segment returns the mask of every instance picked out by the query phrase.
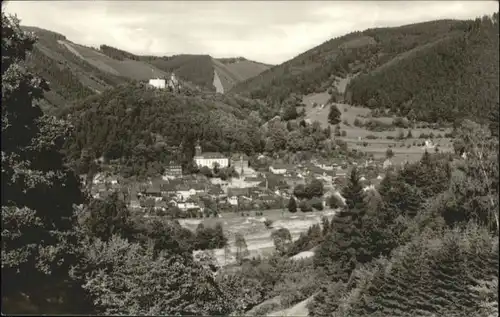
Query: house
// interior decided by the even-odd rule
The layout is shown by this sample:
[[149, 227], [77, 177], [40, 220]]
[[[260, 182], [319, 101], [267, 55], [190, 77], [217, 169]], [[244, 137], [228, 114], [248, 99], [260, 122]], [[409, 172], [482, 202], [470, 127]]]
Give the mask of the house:
[[434, 149], [435, 147], [435, 146], [432, 141], [428, 139], [428, 140], [425, 141], [425, 144], [423, 148], [421, 149]]
[[161, 191], [159, 187], [151, 187], [153, 188], [149, 188], [145, 191], [144, 196], [148, 198], [154, 198], [155, 201], [161, 201], [163, 197], [162, 196]]
[[269, 167], [269, 171], [274, 174], [280, 175], [284, 175], [288, 172], [293, 170], [293, 168], [291, 165], [281, 164], [275, 163], [277, 164], [274, 164]]
[[181, 165], [174, 162], [170, 162], [166, 167], [165, 165], [165, 171], [164, 175], [168, 177], [177, 177], [182, 176], [182, 167]]
[[284, 180], [288, 185], [289, 187], [293, 189], [295, 187], [300, 184], [305, 185], [305, 179], [303, 178], [291, 176], [289, 177], [285, 177]]
[[185, 184], [178, 187], [176, 192], [177, 196], [178, 199], [183, 201], [189, 198], [198, 194], [203, 193], [207, 190], [206, 189], [205, 185], [201, 184], [194, 183], [192, 184]]
[[176, 187], [177, 186], [173, 183], [166, 183], [160, 185], [160, 189], [162, 193], [162, 195], [166, 195], [166, 196], [175, 194], [177, 190]]
[[166, 87], [166, 80], [164, 79], [157, 78], [155, 79], [150, 79], [149, 81], [149, 85], [157, 89], [165, 89]]
[[232, 206], [237, 206], [238, 204], [238, 197], [236, 196], [232, 196], [228, 197], [228, 203]]
[[263, 181], [265, 181], [265, 179], [261, 177], [245, 177], [244, 182], [248, 183], [249, 186], [252, 187], [256, 186]]
[[189, 199], [189, 200], [182, 202], [176, 202], [176, 207], [177, 207], [182, 210], [197, 209], [201, 209], [201, 208], [197, 202], [193, 200]]
[[334, 166], [331, 164], [325, 161], [320, 161], [322, 162], [317, 162], [314, 164], [315, 166], [320, 168], [324, 170], [331, 171], [334, 169]]
[[199, 168], [204, 167], [213, 168], [215, 164], [218, 164], [219, 168], [224, 168], [229, 166], [229, 159], [222, 154], [217, 152], [210, 152], [202, 153], [202, 149], [198, 141], [198, 143], [195, 148], [195, 153], [194, 160]]
[[238, 188], [232, 187], [227, 189], [227, 193], [228, 197], [237, 196], [248, 196], [249, 194], [249, 189], [247, 188]]
[[375, 186], [372, 184], [368, 185], [363, 188], [363, 192], [364, 190], [365, 192], [371, 190], [375, 190]]

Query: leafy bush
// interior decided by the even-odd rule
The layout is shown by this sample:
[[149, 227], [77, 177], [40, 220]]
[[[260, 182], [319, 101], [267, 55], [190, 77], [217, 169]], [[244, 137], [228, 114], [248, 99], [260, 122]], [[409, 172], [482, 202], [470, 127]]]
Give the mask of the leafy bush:
[[299, 203], [299, 208], [300, 208], [302, 212], [310, 212], [312, 211], [312, 207], [308, 200], [304, 200]]
[[314, 198], [312, 198], [309, 202], [310, 206], [319, 211], [322, 211], [323, 209], [323, 202], [320, 198], [316, 197]]

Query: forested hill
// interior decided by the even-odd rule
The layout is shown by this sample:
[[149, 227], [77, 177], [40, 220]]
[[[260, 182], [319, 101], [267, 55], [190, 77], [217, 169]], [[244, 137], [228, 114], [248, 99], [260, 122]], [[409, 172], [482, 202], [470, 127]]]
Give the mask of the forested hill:
[[71, 42], [64, 35], [35, 27], [23, 26], [23, 30], [35, 33], [38, 38], [32, 53], [28, 54], [27, 65], [36, 74], [50, 82], [51, 91], [45, 93], [44, 107], [46, 110], [68, 105], [79, 99], [84, 98], [121, 84], [147, 80], [153, 77], [164, 77], [174, 72], [181, 81], [191, 89], [198, 87], [203, 90], [216, 91], [213, 84], [214, 74], [216, 70], [226, 91], [236, 83], [256, 75], [271, 66], [239, 58], [233, 59], [224, 59], [223, 63], [207, 55], [179, 55], [162, 57], [154, 56], [140, 56], [106, 45], [102, 45], [98, 48], [88, 47]]
[[484, 113], [484, 107], [489, 107], [498, 100], [498, 32], [497, 13], [493, 19], [486, 18], [467, 21], [453, 20], [441, 20], [390, 28], [369, 29], [362, 32], [355, 32], [328, 41], [278, 66], [272, 68], [234, 87], [231, 92], [246, 94], [250, 97], [282, 102], [292, 93], [308, 94], [314, 92], [322, 92], [333, 86], [337, 76], [344, 78], [349, 74], [358, 74], [358, 78], [349, 85], [346, 96], [348, 101], [364, 106], [401, 108], [402, 115], [408, 113], [411, 109], [418, 118], [432, 121], [439, 117], [451, 121], [455, 115], [475, 115], [479, 112]]
[[273, 115], [265, 104], [241, 98], [207, 93], [190, 96], [151, 89], [147, 89], [144, 85], [124, 85], [83, 100], [77, 105], [66, 112], [74, 126], [73, 136], [68, 140], [66, 149], [71, 162], [78, 161], [82, 152], [89, 152], [93, 156], [117, 161], [118, 165], [123, 167], [122, 172], [127, 175], [154, 175], [160, 172], [165, 163], [172, 159], [179, 159], [186, 165], [191, 161], [196, 140], [200, 140], [204, 151], [218, 151], [226, 153], [239, 151], [251, 154], [262, 150], [258, 126], [262, 124], [261, 117], [268, 118]]
[[463, 24], [466, 31], [409, 51], [400, 59], [396, 58], [368, 73], [358, 76], [349, 83], [347, 90], [347, 100], [353, 104], [377, 107], [391, 108], [404, 116], [421, 120], [434, 122], [442, 120], [450, 122], [463, 117], [478, 119], [487, 119], [494, 107], [498, 107], [499, 93], [499, 38], [498, 13], [492, 19], [486, 17]]

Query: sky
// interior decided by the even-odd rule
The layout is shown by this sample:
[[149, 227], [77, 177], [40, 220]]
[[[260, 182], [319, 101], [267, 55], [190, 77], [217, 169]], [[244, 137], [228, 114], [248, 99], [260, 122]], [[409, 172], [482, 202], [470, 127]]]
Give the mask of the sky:
[[207, 54], [217, 58], [242, 56], [251, 60], [272, 64], [279, 64], [330, 39], [355, 31], [361, 31], [368, 28], [396, 26], [439, 19], [469, 19], [498, 11], [498, 1], [283, 1], [7, 1], [2, 1], [2, 8], [5, 12], [17, 15], [23, 25], [40, 27], [63, 34], [72, 42], [95, 47], [104, 44], [138, 54], [150, 55]]

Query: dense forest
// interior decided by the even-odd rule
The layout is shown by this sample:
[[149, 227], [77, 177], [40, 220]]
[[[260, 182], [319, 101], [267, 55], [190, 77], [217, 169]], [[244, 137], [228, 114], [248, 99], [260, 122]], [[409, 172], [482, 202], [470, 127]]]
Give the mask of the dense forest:
[[464, 22], [449, 20], [441, 20], [393, 28], [369, 29], [363, 32], [356, 31], [340, 37], [331, 39], [320, 45], [299, 55], [292, 59], [236, 86], [232, 91], [248, 94], [255, 98], [267, 98], [283, 100], [292, 92], [305, 94], [317, 91], [322, 91], [331, 86], [336, 76], [344, 77], [348, 74], [363, 70], [367, 71], [387, 62], [396, 56], [418, 46], [426, 44], [460, 31], [459, 26]]
[[390, 108], [401, 115], [415, 119], [432, 122], [443, 121], [451, 122], [464, 117], [486, 119], [486, 115], [496, 106], [499, 98], [499, 73], [498, 69], [499, 53], [499, 40], [498, 13], [490, 17], [485, 17], [464, 23], [467, 31], [429, 44], [428, 46], [416, 48], [403, 58], [392, 61], [366, 74], [362, 74], [353, 79], [348, 86], [348, 102], [373, 108]]
[[72, 137], [67, 141], [67, 155], [72, 160], [78, 160], [83, 150], [90, 152], [96, 158], [103, 156], [107, 160], [117, 160], [125, 167], [125, 175], [146, 174], [150, 175], [159, 174], [163, 165], [176, 158], [186, 164], [191, 161], [196, 141], [199, 140], [205, 152], [216, 151], [225, 153], [240, 152], [251, 154], [261, 151], [262, 146], [259, 125], [269, 110], [265, 105], [258, 102], [211, 94], [200, 94], [196, 96], [190, 96], [151, 89], [139, 84], [120, 87], [86, 99], [66, 111], [63, 116], [69, 115], [74, 126]]
[[[349, 74], [359, 74], [352, 81], [345, 96], [347, 101], [358, 105], [374, 107], [386, 107], [414, 117], [418, 119], [434, 122], [440, 118], [444, 121], [451, 121], [466, 116], [473, 119], [477, 114], [484, 114], [498, 99], [498, 17], [496, 13], [493, 18], [487, 17], [473, 21], [443, 20], [407, 25], [402, 27], [369, 29], [362, 32], [355, 32], [328, 41], [292, 59], [234, 87], [231, 92], [246, 94], [252, 98], [265, 99], [281, 103], [292, 93], [306, 94], [325, 91], [333, 86], [337, 77], [345, 78]], [[479, 101], [482, 107], [475, 107]]]

